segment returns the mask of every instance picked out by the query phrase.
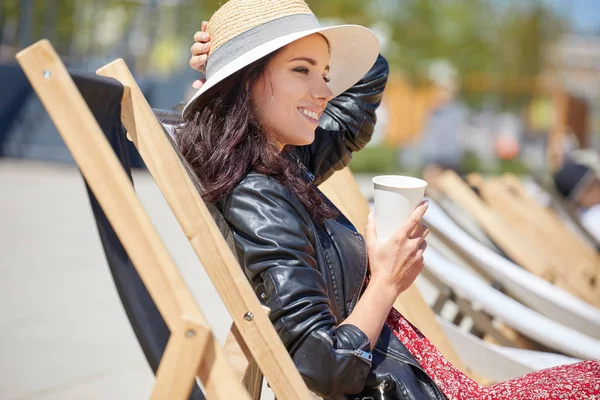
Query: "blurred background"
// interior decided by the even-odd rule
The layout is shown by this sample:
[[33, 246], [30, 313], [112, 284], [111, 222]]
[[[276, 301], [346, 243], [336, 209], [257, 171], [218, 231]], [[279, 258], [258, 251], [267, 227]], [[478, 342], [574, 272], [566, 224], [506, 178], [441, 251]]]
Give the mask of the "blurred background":
[[[393, 71], [380, 114], [380, 125], [370, 148], [356, 156], [351, 168], [356, 172], [420, 172], [424, 165], [432, 162], [464, 172], [478, 171], [491, 172], [541, 170], [560, 164], [564, 152], [579, 147], [600, 147], [600, 9], [594, 0], [543, 0], [521, 1], [499, 0], [330, 0], [308, 2], [325, 24], [343, 21], [367, 25], [378, 33]], [[71, 69], [92, 71], [117, 57], [123, 58], [134, 72], [152, 106], [169, 109], [190, 96], [192, 82], [197, 75], [187, 65], [193, 34], [218, 6], [219, 1], [173, 0], [2, 0], [0, 7], [0, 66], [3, 96], [0, 105], [0, 156], [67, 161], [71, 160], [59, 137], [32, 94], [14, 59], [16, 52], [41, 38], [49, 38]]]
[[[82, 179], [67, 149], [15, 60], [16, 53], [43, 37], [49, 39], [71, 71], [93, 71], [118, 57], [124, 59], [153, 108], [171, 109], [192, 95], [192, 82], [200, 76], [188, 66], [193, 35], [224, 0], [0, 0], [0, 316], [0, 399], [145, 399], [151, 393], [154, 378], [128, 321], [111, 278]], [[384, 173], [419, 175], [449, 168], [464, 176], [473, 171], [496, 177], [508, 172], [523, 176], [548, 175], [562, 164], [566, 155], [580, 149], [600, 150], [600, 4], [595, 0], [311, 0], [307, 1], [324, 24], [344, 22], [368, 25], [378, 34], [392, 71], [382, 104], [374, 138], [367, 148], [355, 154], [350, 166], [366, 197], [372, 196], [371, 176]], [[218, 338], [223, 341], [232, 322], [167, 204], [132, 146], [131, 153], [136, 191]], [[434, 304], [437, 294], [420, 285], [427, 302]], [[542, 248], [529, 247], [532, 254], [543, 254], [552, 246], [541, 240]], [[461, 213], [458, 221], [471, 221]]]

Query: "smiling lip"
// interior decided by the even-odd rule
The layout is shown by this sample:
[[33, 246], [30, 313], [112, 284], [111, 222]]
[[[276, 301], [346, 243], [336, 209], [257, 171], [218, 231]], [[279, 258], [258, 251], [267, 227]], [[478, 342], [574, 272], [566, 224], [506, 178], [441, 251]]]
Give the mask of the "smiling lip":
[[321, 113], [305, 108], [298, 108], [298, 110], [304, 117], [310, 121], [315, 124], [318, 124], [319, 120], [319, 114]]

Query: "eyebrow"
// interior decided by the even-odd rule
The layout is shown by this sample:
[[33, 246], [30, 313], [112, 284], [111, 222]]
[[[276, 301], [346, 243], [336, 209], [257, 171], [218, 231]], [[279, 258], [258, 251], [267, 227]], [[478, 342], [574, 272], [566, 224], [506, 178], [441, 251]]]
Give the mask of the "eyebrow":
[[[305, 61], [309, 63], [310, 65], [315, 66], [318, 64], [316, 60], [308, 57], [297, 57], [291, 60], [290, 61], [290, 62], [297, 61]], [[329, 71], [330, 70], [330, 66], [328, 64], [325, 68], [325, 70]]]

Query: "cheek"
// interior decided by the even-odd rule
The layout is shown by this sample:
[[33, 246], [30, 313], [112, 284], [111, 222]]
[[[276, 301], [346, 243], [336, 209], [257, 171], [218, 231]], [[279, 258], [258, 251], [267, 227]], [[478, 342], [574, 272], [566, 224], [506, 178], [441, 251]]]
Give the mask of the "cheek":
[[294, 112], [297, 106], [299, 98], [294, 82], [289, 80], [283, 80], [283, 84], [280, 84], [281, 80], [274, 78], [265, 90], [257, 91], [256, 102], [258, 109], [258, 115], [270, 126], [279, 130], [288, 126], [294, 116]]
[[272, 97], [272, 93], [263, 85], [256, 84], [258, 85], [252, 90], [251, 97], [251, 107], [254, 114], [258, 121], [262, 124], [266, 122], [265, 119], [269, 114], [269, 109]]

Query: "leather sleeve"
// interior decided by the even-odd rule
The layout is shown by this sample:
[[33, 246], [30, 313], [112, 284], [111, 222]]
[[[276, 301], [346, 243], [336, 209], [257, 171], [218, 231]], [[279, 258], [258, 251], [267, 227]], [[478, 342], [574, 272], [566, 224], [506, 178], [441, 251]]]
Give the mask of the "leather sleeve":
[[380, 54], [373, 67], [363, 78], [352, 87], [329, 102], [320, 120], [319, 126], [316, 131], [314, 142], [310, 145], [296, 148], [296, 152], [302, 162], [315, 177], [315, 184], [319, 185], [333, 174], [337, 170], [342, 169], [350, 163], [352, 152], [362, 149], [371, 139], [376, 121], [375, 111], [379, 107], [387, 81], [389, 73], [389, 66], [387, 60]]
[[239, 259], [248, 277], [260, 293], [262, 302], [271, 309], [270, 319], [309, 388], [322, 397], [330, 397], [337, 394], [354, 394], [362, 390], [371, 366], [368, 337], [358, 328], [352, 325], [337, 326], [339, 322], [332, 313], [326, 283], [317, 266], [315, 246], [319, 245], [308, 215], [301, 204], [283, 185], [271, 178], [263, 176], [249, 176], [234, 190], [224, 207], [224, 215], [232, 229]]

